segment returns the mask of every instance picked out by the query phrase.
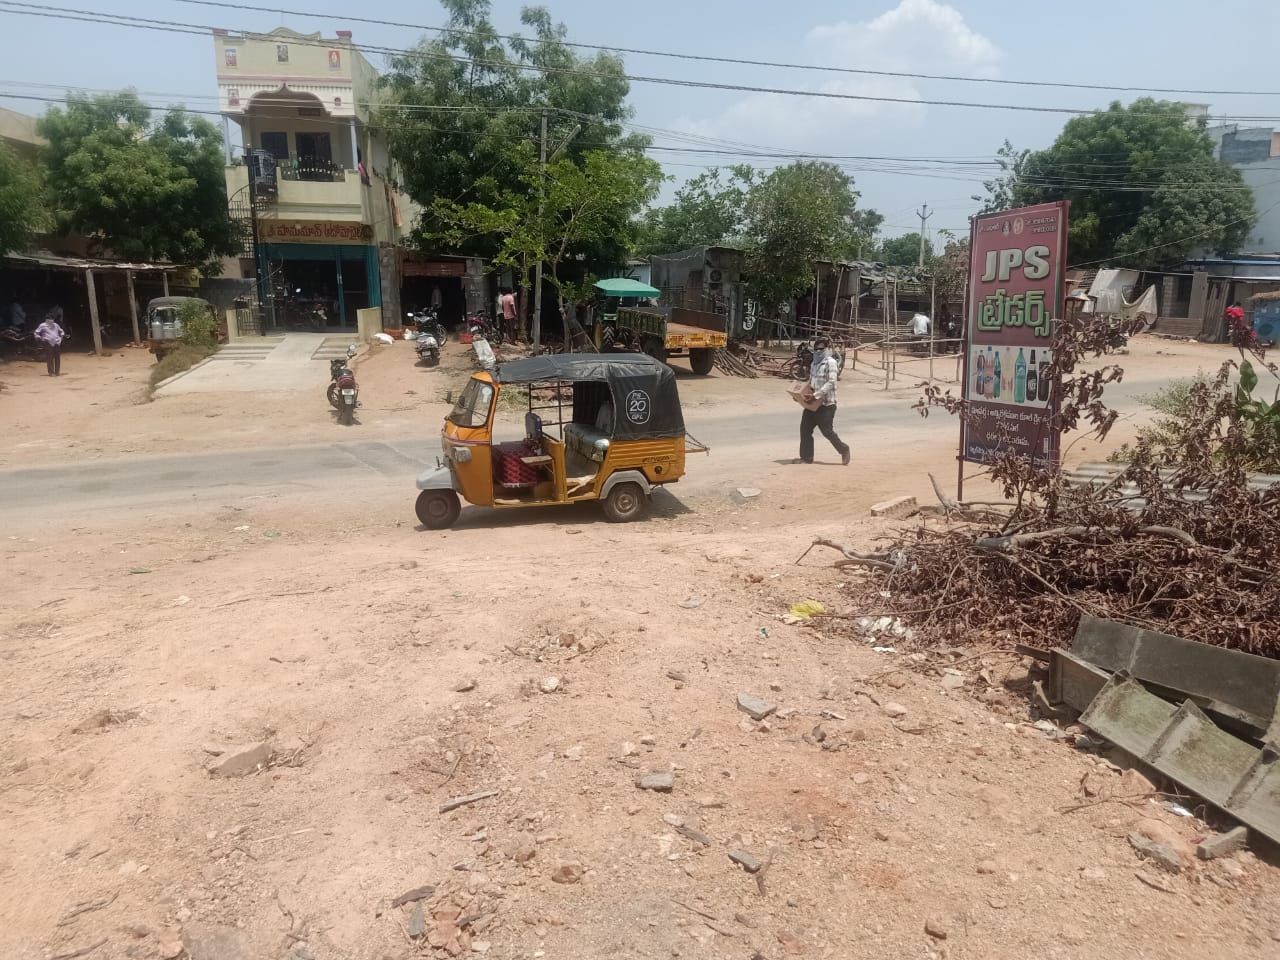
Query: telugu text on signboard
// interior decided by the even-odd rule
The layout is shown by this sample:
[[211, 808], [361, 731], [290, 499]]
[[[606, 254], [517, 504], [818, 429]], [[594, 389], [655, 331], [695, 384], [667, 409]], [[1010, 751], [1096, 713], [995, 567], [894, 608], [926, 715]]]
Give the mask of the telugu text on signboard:
[[357, 221], [308, 221], [275, 219], [267, 218], [259, 221], [259, 238], [264, 243], [368, 244], [373, 242], [372, 227]]
[[966, 410], [962, 425], [962, 460], [984, 464], [1000, 454], [1015, 453], [1030, 458], [1037, 467], [1046, 468], [1058, 465], [1058, 435], [1052, 424], [1056, 403], [1052, 375], [1052, 343], [1065, 263], [1068, 202], [1064, 201], [976, 217], [972, 222], [965, 388]]

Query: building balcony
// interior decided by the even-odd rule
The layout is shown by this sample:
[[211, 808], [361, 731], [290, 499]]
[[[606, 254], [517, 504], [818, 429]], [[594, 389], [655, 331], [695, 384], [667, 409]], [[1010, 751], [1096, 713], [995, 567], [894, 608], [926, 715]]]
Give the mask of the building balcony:
[[[363, 185], [357, 171], [344, 170], [332, 164], [312, 162], [278, 169], [276, 197], [259, 196], [259, 201], [277, 209], [278, 215], [301, 219], [364, 219], [365, 192], [371, 188]], [[225, 167], [228, 200], [248, 202], [248, 168], [243, 165]]]
[[[359, 172], [339, 169], [336, 165], [311, 163], [278, 168], [275, 197], [259, 196], [259, 216], [284, 221], [344, 222], [368, 224], [371, 243], [395, 243], [401, 238], [407, 226], [417, 214], [417, 207], [393, 189], [389, 189], [381, 177], [371, 176], [367, 184], [361, 182]], [[247, 219], [249, 211], [248, 168], [242, 165], [225, 167], [226, 187], [232, 218]]]

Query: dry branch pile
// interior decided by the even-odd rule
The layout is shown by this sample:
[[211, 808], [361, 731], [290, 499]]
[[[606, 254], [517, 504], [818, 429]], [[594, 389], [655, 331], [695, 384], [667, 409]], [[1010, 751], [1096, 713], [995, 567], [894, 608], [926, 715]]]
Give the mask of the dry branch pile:
[[[1280, 490], [1251, 491], [1242, 477], [1220, 482], [1203, 501], [1190, 501], [1179, 491], [1155, 482], [1137, 499], [1115, 483], [1103, 488], [1070, 488], [1060, 481], [1047, 494], [1056, 500], [1051, 510], [1042, 500], [1013, 509], [959, 505], [945, 530], [923, 526], [893, 549], [839, 562], [879, 568], [887, 580], [875, 588], [889, 590], [897, 610], [911, 625], [956, 640], [984, 633], [1038, 646], [1068, 643], [1081, 612], [1143, 625], [1169, 633], [1269, 656], [1280, 656], [1280, 569], [1275, 544], [1280, 541]], [[1135, 481], [1139, 472], [1130, 467], [1123, 476]]]
[[[1086, 612], [1206, 642], [1280, 658], [1280, 487], [1250, 487], [1247, 470], [1255, 461], [1259, 439], [1244, 397], [1229, 381], [1230, 363], [1215, 380], [1197, 384], [1196, 414], [1187, 420], [1177, 446], [1164, 448], [1143, 440], [1115, 480], [1092, 486], [1073, 486], [1061, 475], [1035, 470], [1012, 456], [990, 465], [991, 473], [1003, 486], [1007, 501], [997, 504], [957, 503], [938, 492], [949, 521], [940, 527], [925, 525], [887, 550], [860, 554], [846, 548], [840, 566], [862, 566], [874, 571], [875, 583], [860, 600], [870, 609], [883, 610], [886, 589], [895, 611], [913, 626], [955, 640], [985, 636], [1041, 646], [1069, 643], [1080, 614]], [[1102, 387], [1123, 373], [1114, 367], [1073, 378], [1073, 357], [1063, 369], [1061, 417], [1069, 424], [1086, 418], [1102, 436], [1115, 417], [1101, 402]], [[1059, 333], [1065, 357], [1088, 350], [1086, 332], [1069, 328]], [[921, 403], [963, 412], [962, 402], [935, 392]]]

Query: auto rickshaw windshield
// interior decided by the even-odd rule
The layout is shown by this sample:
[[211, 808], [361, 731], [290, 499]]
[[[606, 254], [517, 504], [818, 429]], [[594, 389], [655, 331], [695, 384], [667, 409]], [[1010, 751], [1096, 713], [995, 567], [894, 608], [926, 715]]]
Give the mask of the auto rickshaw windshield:
[[478, 379], [471, 379], [460, 395], [447, 419], [453, 424], [463, 427], [481, 427], [487, 423], [494, 391], [493, 385]]

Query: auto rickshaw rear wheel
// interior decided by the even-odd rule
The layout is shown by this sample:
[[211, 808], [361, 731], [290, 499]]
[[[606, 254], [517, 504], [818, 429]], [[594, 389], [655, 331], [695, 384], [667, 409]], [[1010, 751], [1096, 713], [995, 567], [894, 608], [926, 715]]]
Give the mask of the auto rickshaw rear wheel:
[[647, 499], [643, 490], [638, 483], [624, 482], [614, 486], [605, 497], [602, 504], [604, 515], [608, 521], [618, 523], [636, 520], [642, 515], [647, 504]]
[[429, 529], [437, 530], [450, 528], [456, 521], [460, 513], [461, 505], [457, 494], [451, 490], [427, 490], [421, 492], [416, 502], [416, 514], [421, 523]]

